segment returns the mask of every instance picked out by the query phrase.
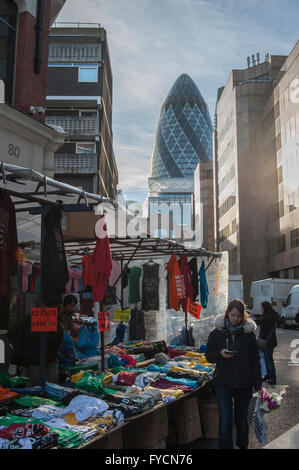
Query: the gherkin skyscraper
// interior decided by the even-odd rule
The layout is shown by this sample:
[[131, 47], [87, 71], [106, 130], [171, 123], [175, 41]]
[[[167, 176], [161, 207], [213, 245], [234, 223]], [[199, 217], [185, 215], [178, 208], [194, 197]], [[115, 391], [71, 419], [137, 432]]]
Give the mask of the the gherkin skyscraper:
[[[199, 162], [211, 162], [213, 153], [212, 146], [212, 137], [213, 127], [208, 108], [197, 86], [188, 74], [182, 74], [175, 82], [162, 106], [153, 148], [151, 168], [151, 176], [149, 180], [149, 192], [148, 201], [149, 215], [158, 212], [165, 212], [167, 206], [175, 205], [180, 208], [173, 216], [173, 224], [192, 227], [192, 201], [194, 172]], [[163, 209], [159, 208], [163, 203]], [[160, 231], [159, 235], [165, 235]], [[166, 235], [173, 236], [171, 233]]]

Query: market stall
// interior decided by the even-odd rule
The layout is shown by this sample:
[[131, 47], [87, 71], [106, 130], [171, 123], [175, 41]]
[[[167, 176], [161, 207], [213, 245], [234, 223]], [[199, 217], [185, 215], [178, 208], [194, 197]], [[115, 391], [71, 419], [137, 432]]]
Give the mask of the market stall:
[[[57, 257], [52, 277], [50, 266], [55, 256], [48, 257], [47, 240], [53, 240], [53, 226], [47, 231], [47, 217], [50, 207], [56, 212], [91, 212], [94, 204], [103, 203], [117, 207], [117, 203], [101, 196], [93, 195], [55, 181], [29, 170], [2, 164], [2, 186], [19, 212], [25, 212], [32, 217], [41, 216], [41, 242], [23, 242], [18, 257], [18, 266], [14, 273], [17, 293], [15, 323], [20, 321], [26, 309], [33, 313], [32, 301], [41, 293], [43, 302], [35, 308], [49, 307], [55, 318], [54, 330], [33, 329], [33, 315], [30, 334], [39, 339], [35, 354], [38, 358], [39, 382], [38, 386], [26, 386], [26, 377], [12, 376], [7, 369], [2, 372], [0, 394], [1, 411], [0, 418], [0, 447], [5, 448], [43, 448], [101, 446], [163, 446], [168, 433], [169, 409], [174, 408], [177, 402], [194, 400], [188, 410], [195, 409], [195, 394], [209, 383], [214, 368], [205, 361], [203, 341], [197, 341], [198, 347], [190, 345], [188, 321], [196, 332], [201, 324], [209, 324], [220, 311], [225, 285], [226, 257], [219, 253], [211, 253], [201, 248], [183, 245], [167, 239], [108, 237], [106, 248], [111, 254], [112, 266], [106, 280], [104, 295], [94, 296], [95, 290], [84, 266], [83, 259], [88, 260], [98, 247], [93, 235], [85, 238], [65, 237], [58, 222], [55, 238]], [[73, 319], [74, 331], [65, 333], [60, 342], [59, 355], [63, 381], [57, 384], [45, 379], [47, 352], [58, 333], [57, 310], [58, 297], [76, 296], [79, 308]], [[180, 273], [180, 287], [193, 273], [193, 286], [198, 285], [198, 293], [187, 303], [186, 288], [183, 294], [171, 292], [172, 265], [179, 267], [179, 260], [186, 262]], [[177, 338], [167, 326], [177, 323], [177, 318], [183, 321], [185, 329]], [[149, 433], [137, 443], [135, 428], [141, 424]], [[57, 201], [57, 197], [79, 197], [75, 205]], [[31, 186], [28, 191], [15, 190], [25, 181]], [[15, 432], [16, 425], [24, 429], [21, 440]], [[210, 307], [202, 302], [210, 289]], [[182, 416], [174, 412], [174, 423], [182, 423]], [[127, 338], [123, 327], [127, 324], [131, 336]], [[184, 440], [201, 437], [199, 431]], [[193, 260], [200, 260], [201, 274], [198, 276], [198, 265]], [[87, 413], [81, 417], [82, 402]], [[65, 277], [60, 277], [66, 265]], [[172, 345], [167, 341], [172, 335]], [[48, 269], [43, 276], [45, 264]]]

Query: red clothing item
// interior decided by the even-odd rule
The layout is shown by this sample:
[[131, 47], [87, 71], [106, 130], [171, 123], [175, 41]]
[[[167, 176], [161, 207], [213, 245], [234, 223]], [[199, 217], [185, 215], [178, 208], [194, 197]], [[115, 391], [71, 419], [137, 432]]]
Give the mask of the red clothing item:
[[182, 256], [179, 261], [179, 266], [182, 276], [185, 288], [185, 295], [181, 302], [182, 307], [184, 312], [188, 311], [187, 310], [187, 302], [189, 297], [191, 302], [192, 301], [194, 293], [194, 291], [192, 283], [192, 274], [189, 266], [188, 261], [186, 256]]
[[49, 433], [49, 428], [46, 426], [41, 424], [21, 423], [15, 423], [1, 430], [0, 431], [0, 438], [12, 440], [13, 439], [19, 439], [27, 437], [41, 436]]
[[10, 276], [14, 276], [17, 271], [17, 261], [16, 254], [18, 247], [16, 224], [15, 208], [10, 196], [4, 189], [0, 189], [0, 295], [9, 295], [11, 292], [11, 285]]
[[120, 356], [121, 358], [126, 360], [127, 362], [128, 363], [124, 366], [127, 367], [127, 366], [134, 367], [136, 364], [136, 362], [134, 358], [133, 358], [129, 355], [124, 354], [120, 354]]
[[[104, 299], [105, 293], [107, 286], [108, 281], [112, 268], [112, 259], [106, 223], [103, 220], [104, 223], [102, 227], [102, 238], [97, 238], [96, 246], [94, 251], [92, 255], [93, 277], [92, 291], [94, 299], [94, 302], [100, 302]], [[103, 215], [100, 220], [104, 218]]]
[[184, 356], [186, 352], [187, 351], [181, 351], [177, 349], [169, 347], [168, 348], [168, 357], [169, 355], [170, 359], [173, 359], [178, 356]]
[[87, 255], [86, 255], [82, 257], [83, 271], [83, 282], [84, 286], [92, 286], [93, 284], [93, 271], [92, 260], [91, 256]]
[[119, 373], [116, 381], [116, 385], [125, 385], [130, 386], [134, 385], [138, 373], [134, 372], [125, 372], [123, 371]]
[[165, 269], [169, 271], [169, 303], [170, 307], [177, 311], [178, 311], [179, 307], [179, 301], [185, 297], [185, 288], [176, 255], [172, 254], [170, 259]]

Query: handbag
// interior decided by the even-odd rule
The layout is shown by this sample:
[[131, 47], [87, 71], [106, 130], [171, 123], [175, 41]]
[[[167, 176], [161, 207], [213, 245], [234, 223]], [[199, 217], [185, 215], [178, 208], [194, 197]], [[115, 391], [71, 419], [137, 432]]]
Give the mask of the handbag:
[[268, 341], [274, 331], [276, 327], [276, 323], [275, 323], [273, 328], [267, 338], [268, 339], [263, 339], [259, 337], [257, 338], [257, 342], [259, 349], [264, 350], [262, 349], [266, 349]]

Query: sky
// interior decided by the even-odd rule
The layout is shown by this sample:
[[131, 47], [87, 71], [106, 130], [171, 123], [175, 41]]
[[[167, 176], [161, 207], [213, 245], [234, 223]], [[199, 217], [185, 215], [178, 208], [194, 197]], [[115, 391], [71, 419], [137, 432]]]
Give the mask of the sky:
[[156, 129], [162, 104], [175, 80], [183, 73], [188, 73], [196, 83], [209, 107], [211, 117], [213, 122], [218, 88], [225, 85], [232, 69], [247, 68], [247, 57], [259, 52], [263, 61], [266, 52], [276, 55], [288, 55], [299, 39], [298, 19], [299, 15], [299, 0], [83, 0], [67, 0], [57, 19], [60, 22], [87, 22], [100, 23], [107, 31], [113, 78], [113, 124], [114, 150], [119, 173], [119, 189], [123, 189], [128, 199], [134, 199], [143, 203], [147, 195], [147, 180], [150, 175], [151, 157]]

